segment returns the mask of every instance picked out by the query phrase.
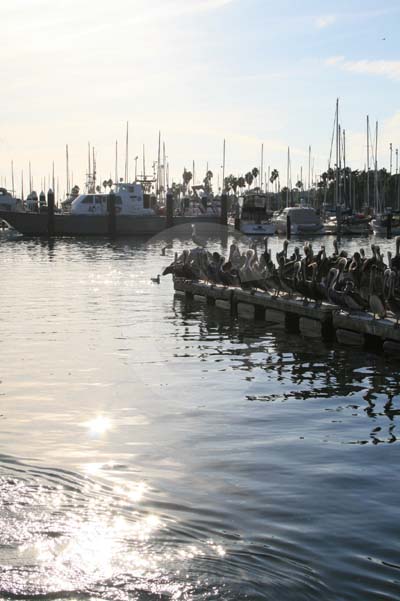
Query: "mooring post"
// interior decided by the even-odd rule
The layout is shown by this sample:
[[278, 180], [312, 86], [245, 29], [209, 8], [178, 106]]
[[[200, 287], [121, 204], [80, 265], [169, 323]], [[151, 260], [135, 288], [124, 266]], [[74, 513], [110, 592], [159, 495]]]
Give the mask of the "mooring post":
[[113, 191], [111, 190], [107, 200], [108, 220], [108, 235], [111, 237], [115, 237], [116, 233], [116, 210], [115, 195]]
[[387, 237], [389, 240], [392, 236], [392, 213], [390, 212], [387, 217]]
[[287, 235], [287, 239], [290, 239], [291, 237], [291, 218], [289, 214], [287, 214], [286, 223]]
[[174, 227], [173, 226], [173, 216], [174, 202], [174, 198], [173, 194], [169, 192], [166, 196], [166, 228]]
[[238, 205], [236, 205], [235, 213], [235, 217], [234, 226], [235, 230], [240, 231], [241, 220], [240, 217], [240, 206]]
[[55, 200], [55, 196], [53, 190], [49, 188], [47, 195], [47, 231], [49, 237], [53, 237], [55, 233], [54, 214]]
[[337, 236], [339, 239], [341, 235], [342, 223], [342, 215], [341, 206], [337, 204], [336, 209], [337, 229]]
[[44, 212], [45, 210], [46, 200], [46, 196], [44, 192], [42, 190], [39, 196], [39, 212]]
[[220, 221], [221, 225], [227, 225], [228, 205], [228, 197], [226, 193], [221, 194], [221, 208]]

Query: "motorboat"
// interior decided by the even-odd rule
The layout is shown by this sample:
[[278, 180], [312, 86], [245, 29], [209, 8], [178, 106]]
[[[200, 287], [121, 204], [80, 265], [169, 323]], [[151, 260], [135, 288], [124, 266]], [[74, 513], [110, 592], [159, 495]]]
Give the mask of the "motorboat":
[[307, 206], [296, 206], [292, 207], [287, 207], [280, 211], [274, 213], [273, 222], [275, 224], [277, 233], [286, 235], [288, 226], [288, 221], [290, 220], [291, 233], [295, 235], [317, 235], [325, 233], [324, 226], [319, 215], [316, 212], [314, 208]]
[[268, 195], [258, 190], [252, 190], [239, 199], [240, 215], [241, 215], [240, 226], [240, 230], [243, 234], [250, 235], [261, 235], [263, 236], [274, 235], [276, 231], [276, 227], [272, 220], [272, 211], [268, 210], [269, 203], [269, 199]]

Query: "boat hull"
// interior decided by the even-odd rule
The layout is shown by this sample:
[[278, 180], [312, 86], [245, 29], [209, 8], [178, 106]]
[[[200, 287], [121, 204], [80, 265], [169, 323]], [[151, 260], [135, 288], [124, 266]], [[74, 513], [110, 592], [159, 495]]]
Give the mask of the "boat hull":
[[[88, 215], [54, 214], [54, 236], [105, 236], [109, 234], [109, 223], [107, 215]], [[123, 237], [128, 236], [153, 236], [165, 230], [167, 226], [166, 217], [154, 215], [139, 216], [129, 215], [118, 215], [116, 219], [115, 235]], [[48, 217], [46, 213], [34, 213], [0, 212], [0, 220], [4, 220], [11, 226], [21, 233], [28, 236], [48, 236]], [[200, 216], [198, 217], [174, 217], [173, 226], [178, 226], [197, 222], [215, 224], [220, 223], [220, 218], [216, 216]]]
[[263, 223], [259, 224], [251, 223], [243, 223], [242, 221], [240, 228], [241, 233], [248, 235], [261, 235], [266, 236], [275, 234], [276, 228], [274, 224], [270, 223]]

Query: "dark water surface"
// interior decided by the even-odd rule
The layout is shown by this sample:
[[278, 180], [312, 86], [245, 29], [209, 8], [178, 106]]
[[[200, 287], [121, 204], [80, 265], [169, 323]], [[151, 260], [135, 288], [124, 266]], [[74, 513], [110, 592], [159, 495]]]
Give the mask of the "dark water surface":
[[[301, 337], [273, 326], [232, 319], [225, 311], [174, 297], [170, 276], [157, 285], [149, 280], [172, 260], [174, 251], [184, 247], [177, 239], [165, 257], [159, 256], [163, 241], [57, 240], [53, 242], [29, 240], [0, 241], [0, 440], [0, 599], [206, 600], [400, 600], [400, 515], [399, 454], [400, 369], [398, 360]], [[359, 240], [344, 245], [354, 249], [371, 241]], [[388, 249], [395, 244], [382, 241], [381, 247]], [[329, 252], [333, 239], [325, 240]]]

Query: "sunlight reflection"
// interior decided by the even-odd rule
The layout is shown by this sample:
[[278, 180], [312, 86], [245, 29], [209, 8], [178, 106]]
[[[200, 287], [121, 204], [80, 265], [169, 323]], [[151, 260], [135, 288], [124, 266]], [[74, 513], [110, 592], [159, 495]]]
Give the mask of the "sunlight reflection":
[[94, 436], [99, 436], [110, 430], [112, 426], [111, 421], [108, 417], [102, 415], [98, 415], [97, 417], [82, 424], [87, 428], [90, 434]]

